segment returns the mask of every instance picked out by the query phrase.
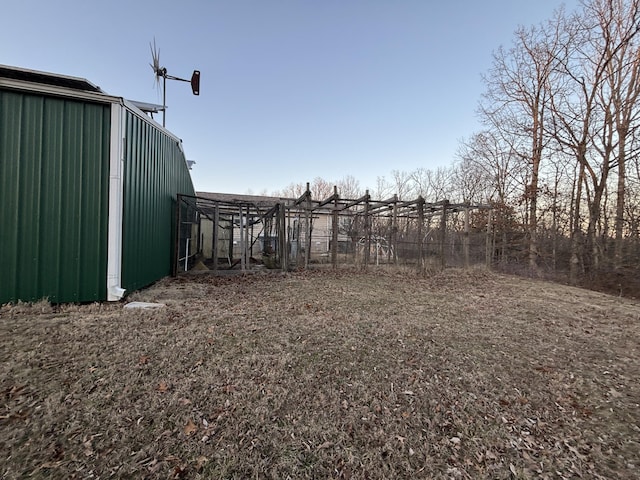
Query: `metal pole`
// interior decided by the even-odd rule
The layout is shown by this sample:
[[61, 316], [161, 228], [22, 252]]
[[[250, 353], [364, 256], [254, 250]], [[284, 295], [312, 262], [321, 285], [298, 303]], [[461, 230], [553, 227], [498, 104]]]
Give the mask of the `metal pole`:
[[219, 237], [219, 223], [220, 219], [219, 210], [219, 205], [220, 204], [216, 203], [214, 209], [214, 217], [212, 237], [212, 248], [213, 272], [217, 271], [218, 267], [218, 257], [217, 257]]
[[470, 231], [469, 206], [464, 206], [464, 229], [463, 244], [464, 262], [464, 266], [467, 270], [470, 266]]
[[277, 221], [278, 249], [278, 253], [280, 257], [280, 262], [281, 270], [285, 273], [288, 269], [288, 247], [287, 236], [286, 215], [286, 211], [284, 203], [278, 203]]
[[163, 123], [163, 127], [165, 127], [166, 121], [166, 68], [163, 73]]
[[449, 202], [448, 200], [443, 200], [442, 205], [442, 212], [440, 230], [440, 255], [441, 267], [443, 270], [446, 266], [446, 253], [445, 248], [446, 234], [447, 210]]
[[392, 256], [394, 265], [398, 264], [397, 250], [398, 234], [398, 197], [395, 193], [394, 198], [392, 221], [392, 239], [391, 246], [393, 250]]
[[240, 256], [241, 270], [244, 271], [246, 267], [245, 263], [246, 263], [244, 248], [244, 241], [243, 218], [244, 213], [242, 205], [239, 208], [239, 215], [240, 238]]
[[250, 264], [250, 250], [252, 246], [251, 242], [249, 238], [249, 215], [250, 213], [249, 206], [246, 207], [246, 212], [245, 229], [244, 233], [245, 237], [244, 247], [245, 269], [250, 269], [251, 265]]
[[306, 204], [305, 208], [306, 212], [306, 233], [304, 265], [305, 269], [309, 268], [310, 263], [312, 240], [312, 203], [311, 194], [309, 186], [309, 183], [307, 183], [306, 196]]
[[370, 259], [371, 235], [371, 220], [369, 210], [370, 212], [370, 197], [369, 192], [370, 191], [366, 190], [365, 195], [365, 208], [364, 221], [365, 239], [364, 260], [363, 269], [367, 269]]
[[180, 240], [181, 236], [181, 215], [182, 195], [177, 193], [176, 200], [175, 224], [174, 253], [174, 259], [172, 267], [172, 274], [174, 277], [177, 276], [179, 265]]
[[425, 266], [424, 243], [424, 209], [425, 201], [422, 196], [419, 196], [417, 200], [417, 209], [418, 223], [417, 227], [418, 237], [417, 241], [418, 249], [418, 264], [417, 269], [421, 272], [425, 271], [426, 265]]
[[339, 227], [337, 186], [334, 186], [334, 202], [332, 216], [332, 230], [331, 253], [331, 260], [333, 268], [337, 268], [338, 237]]
[[485, 254], [485, 263], [487, 268], [490, 268], [492, 263], [492, 244], [491, 240], [492, 220], [492, 208], [489, 208], [487, 215], [486, 240], [485, 249], [486, 249]]
[[187, 272], [188, 270], [189, 249], [190, 238], [188, 237], [186, 238], [185, 249], [185, 254], [184, 271]]

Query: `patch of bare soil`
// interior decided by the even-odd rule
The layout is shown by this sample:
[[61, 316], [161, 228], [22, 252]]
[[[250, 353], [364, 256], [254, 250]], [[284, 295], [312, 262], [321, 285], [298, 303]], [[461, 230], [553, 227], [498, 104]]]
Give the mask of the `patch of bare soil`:
[[165, 280], [127, 300], [165, 302], [166, 307], [154, 310], [127, 310], [120, 304], [52, 307], [46, 304], [4, 306], [0, 311], [0, 476], [7, 479], [34, 478], [290, 478], [380, 479], [385, 478], [486, 479], [527, 478], [637, 478], [640, 461], [640, 355], [640, 305], [635, 301], [555, 284], [477, 271], [448, 271], [426, 279], [407, 272], [316, 272], [222, 278], [205, 275]]

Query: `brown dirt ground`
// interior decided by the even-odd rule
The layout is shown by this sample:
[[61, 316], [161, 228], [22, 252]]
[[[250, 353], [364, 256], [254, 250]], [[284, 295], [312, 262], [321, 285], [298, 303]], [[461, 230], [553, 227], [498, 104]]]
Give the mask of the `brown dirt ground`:
[[461, 479], [474, 478], [637, 478], [640, 465], [640, 304], [636, 301], [560, 285], [485, 272], [448, 270], [425, 279], [409, 272], [316, 272], [243, 276], [226, 278], [204, 275], [167, 279], [127, 299], [166, 303], [158, 310], [124, 310], [122, 303], [83, 305], [6, 305], [0, 309], [0, 478], [38, 478], [327, 478], [362, 479], [407, 478]]

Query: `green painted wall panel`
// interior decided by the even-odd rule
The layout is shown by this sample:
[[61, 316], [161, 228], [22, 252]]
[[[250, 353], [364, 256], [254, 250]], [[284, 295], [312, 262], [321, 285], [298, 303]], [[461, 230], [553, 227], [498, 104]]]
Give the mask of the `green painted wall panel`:
[[32, 301], [45, 297], [54, 302], [82, 302], [106, 299], [106, 270], [109, 168], [110, 106], [23, 92], [0, 90], [0, 269], [0, 303], [19, 300]]
[[128, 110], [126, 116], [126, 139], [124, 177], [123, 244], [122, 287], [129, 291], [141, 288], [171, 274], [174, 239], [175, 206], [178, 193], [191, 195], [195, 195], [193, 186], [183, 153], [178, 142], [151, 123], [142, 119]]

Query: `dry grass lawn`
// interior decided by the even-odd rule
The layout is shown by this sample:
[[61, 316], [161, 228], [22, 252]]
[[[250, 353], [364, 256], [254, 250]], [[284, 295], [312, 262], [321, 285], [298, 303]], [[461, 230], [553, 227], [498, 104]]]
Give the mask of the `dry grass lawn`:
[[91, 478], [368, 479], [401, 478], [467, 479], [546, 478], [638, 478], [640, 469], [640, 304], [634, 301], [554, 284], [483, 272], [449, 270], [426, 279], [407, 272], [316, 272], [226, 277], [203, 275], [166, 280], [127, 299], [166, 303], [166, 307], [154, 310], [124, 310], [122, 304], [50, 306], [46, 304], [4, 306], [0, 310], [0, 478]]

